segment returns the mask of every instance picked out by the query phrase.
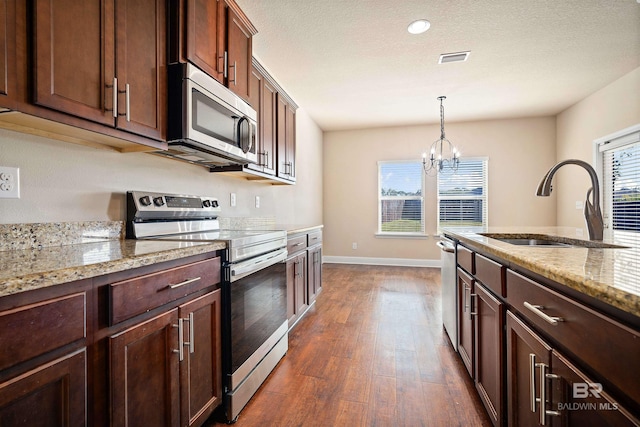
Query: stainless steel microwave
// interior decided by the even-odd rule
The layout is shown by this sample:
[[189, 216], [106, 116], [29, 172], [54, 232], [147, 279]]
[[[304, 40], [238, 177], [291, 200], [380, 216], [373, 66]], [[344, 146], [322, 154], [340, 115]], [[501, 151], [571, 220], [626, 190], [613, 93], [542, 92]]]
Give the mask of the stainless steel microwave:
[[234, 164], [256, 163], [258, 138], [257, 125], [257, 113], [250, 105], [217, 81], [190, 63], [170, 64], [168, 71], [169, 88], [168, 97], [168, 150], [155, 153], [186, 161], [213, 167]]

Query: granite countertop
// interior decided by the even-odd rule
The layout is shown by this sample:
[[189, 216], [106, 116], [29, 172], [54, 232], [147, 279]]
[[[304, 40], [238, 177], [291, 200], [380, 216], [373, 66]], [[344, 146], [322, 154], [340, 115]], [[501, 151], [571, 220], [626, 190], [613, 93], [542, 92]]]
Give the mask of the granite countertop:
[[[514, 245], [481, 235], [476, 229], [443, 229], [443, 234], [475, 247], [484, 252], [526, 269], [532, 272], [590, 296], [636, 316], [640, 316], [640, 272], [638, 266], [640, 258], [640, 248], [611, 249], [572, 247], [531, 247]], [[517, 235], [526, 234], [551, 235], [566, 239], [589, 241], [585, 238], [576, 238], [575, 228], [561, 227], [490, 227], [482, 233], [501, 233]], [[612, 244], [617, 242], [604, 242]]]
[[[124, 240], [124, 224], [119, 221], [97, 222], [10, 224], [0, 224], [0, 297], [22, 292], [102, 275], [227, 248], [225, 242], [189, 242], [142, 240]], [[320, 229], [323, 225], [289, 225], [275, 226], [275, 221], [270, 218], [231, 218], [226, 220], [225, 227], [233, 229], [284, 229], [290, 234]]]

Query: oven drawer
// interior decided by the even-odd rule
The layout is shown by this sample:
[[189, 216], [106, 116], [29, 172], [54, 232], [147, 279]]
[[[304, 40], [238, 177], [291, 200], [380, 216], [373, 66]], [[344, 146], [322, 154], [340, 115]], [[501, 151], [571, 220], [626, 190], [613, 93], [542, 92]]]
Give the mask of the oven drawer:
[[308, 236], [308, 246], [310, 247], [314, 245], [322, 243], [322, 230], [317, 230], [319, 231], [314, 231], [309, 233]]
[[307, 249], [307, 235], [305, 234], [287, 238], [287, 253], [291, 254]]
[[640, 384], [633, 379], [640, 378], [640, 365], [637, 361], [637, 356], [640, 352], [640, 332], [627, 327], [587, 307], [510, 270], [507, 270], [507, 302], [539, 330], [544, 332], [551, 338], [603, 377], [618, 387], [635, 401], [640, 402]]
[[108, 285], [110, 306], [110, 325], [115, 324], [203, 289], [219, 283], [221, 279], [220, 257], [209, 259], [115, 283]]

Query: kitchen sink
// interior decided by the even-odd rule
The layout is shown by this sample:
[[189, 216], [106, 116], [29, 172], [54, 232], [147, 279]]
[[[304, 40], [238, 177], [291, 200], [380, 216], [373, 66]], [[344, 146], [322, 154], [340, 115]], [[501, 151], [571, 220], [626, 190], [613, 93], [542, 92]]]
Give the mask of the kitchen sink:
[[524, 246], [538, 246], [561, 247], [571, 247], [570, 244], [549, 240], [540, 239], [532, 238], [498, 238], [497, 240], [507, 243], [515, 245]]
[[570, 248], [574, 247], [623, 249], [628, 248], [624, 246], [610, 244], [599, 241], [582, 240], [566, 238], [556, 236], [537, 234], [533, 235], [527, 234], [489, 233], [479, 233], [480, 235], [501, 241], [510, 244], [520, 246], [543, 247], [561, 247]]

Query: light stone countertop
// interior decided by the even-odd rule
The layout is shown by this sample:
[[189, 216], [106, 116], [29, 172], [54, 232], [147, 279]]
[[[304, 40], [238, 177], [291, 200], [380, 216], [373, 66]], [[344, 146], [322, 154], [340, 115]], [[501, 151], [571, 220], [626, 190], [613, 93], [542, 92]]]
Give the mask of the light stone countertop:
[[[479, 231], [471, 229], [463, 229], [445, 228], [442, 233], [485, 252], [551, 280], [592, 297], [633, 315], [640, 316], [640, 248], [612, 249], [573, 247], [531, 247], [514, 245], [481, 235]], [[525, 234], [535, 234], [556, 236], [569, 240], [589, 240], [585, 238], [576, 238], [575, 228], [559, 227], [489, 227], [484, 233], [500, 233], [511, 234], [515, 237]], [[606, 241], [605, 243], [617, 244]]]
[[17, 293], [126, 270], [162, 262], [214, 251], [227, 248], [225, 242], [184, 242], [137, 240], [105, 240], [101, 241], [28, 249], [0, 251], [0, 297]]

